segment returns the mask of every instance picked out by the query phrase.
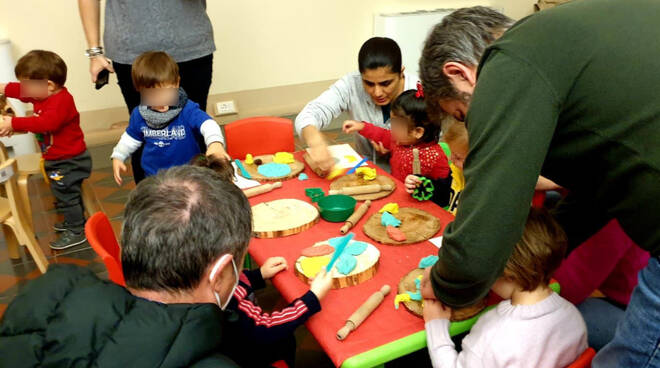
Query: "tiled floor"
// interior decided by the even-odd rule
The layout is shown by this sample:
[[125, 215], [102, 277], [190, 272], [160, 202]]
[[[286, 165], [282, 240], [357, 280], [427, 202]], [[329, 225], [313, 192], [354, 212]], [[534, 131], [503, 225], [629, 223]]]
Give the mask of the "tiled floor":
[[[54, 210], [53, 198], [48, 187], [40, 177], [34, 176], [30, 179], [29, 188], [36, 236], [50, 263], [71, 263], [90, 268], [102, 278], [107, 278], [107, 272], [99, 257], [86, 243], [60, 252], [52, 251], [47, 244], [56, 238], [52, 228], [53, 224], [61, 220]], [[21, 259], [9, 259], [5, 239], [0, 236], [0, 318], [4, 312], [8, 304], [25, 286], [30, 280], [38, 277], [40, 273], [30, 255], [21, 249]], [[93, 171], [89, 181], [105, 213], [110, 219], [118, 237], [120, 230], [124, 207], [128, 195], [135, 186], [132, 178], [124, 178], [124, 184], [119, 188], [114, 181], [110, 167]], [[332, 363], [306, 329], [300, 327], [295, 334], [298, 342], [297, 366], [332, 367]], [[270, 286], [256, 294], [260, 303], [265, 310], [281, 309], [285, 304], [276, 289]], [[330, 144], [347, 143], [353, 142], [353, 137], [336, 130], [325, 132]], [[296, 138], [296, 150], [304, 149], [302, 143]]]

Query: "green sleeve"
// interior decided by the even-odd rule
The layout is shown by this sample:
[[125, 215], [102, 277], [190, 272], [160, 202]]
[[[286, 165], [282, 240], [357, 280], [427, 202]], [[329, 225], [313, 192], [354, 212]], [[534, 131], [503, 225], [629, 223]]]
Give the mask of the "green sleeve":
[[470, 147], [464, 170], [466, 185], [461, 197], [455, 221], [445, 228], [443, 244], [439, 252], [439, 260], [432, 269], [432, 285], [437, 298], [451, 307], [464, 307], [472, 304], [484, 296], [501, 273], [516, 243], [520, 238], [530, 207], [535, 185], [555, 130], [559, 107], [556, 95], [542, 75], [525, 61], [497, 50], [482, 58], [482, 65], [466, 121], [469, 133]]

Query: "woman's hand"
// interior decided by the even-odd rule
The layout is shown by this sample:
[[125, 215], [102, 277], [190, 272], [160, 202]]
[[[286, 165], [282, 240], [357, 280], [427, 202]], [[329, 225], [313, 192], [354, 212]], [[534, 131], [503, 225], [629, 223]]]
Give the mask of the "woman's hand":
[[114, 70], [110, 59], [107, 58], [103, 55], [97, 55], [97, 56], [90, 58], [90, 73], [92, 82], [95, 83], [97, 80], [98, 74], [104, 69], [108, 70], [109, 72], [114, 73]]

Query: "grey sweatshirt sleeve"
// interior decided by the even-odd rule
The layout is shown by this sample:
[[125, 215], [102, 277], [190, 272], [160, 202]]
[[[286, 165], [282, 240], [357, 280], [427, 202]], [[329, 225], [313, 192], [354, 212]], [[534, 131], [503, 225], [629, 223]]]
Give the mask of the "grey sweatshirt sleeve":
[[331, 121], [349, 108], [350, 93], [351, 87], [348, 74], [337, 81], [318, 97], [307, 104], [297, 116], [295, 122], [295, 127], [299, 137], [302, 133], [303, 128], [312, 125], [318, 128], [319, 130], [328, 125]]

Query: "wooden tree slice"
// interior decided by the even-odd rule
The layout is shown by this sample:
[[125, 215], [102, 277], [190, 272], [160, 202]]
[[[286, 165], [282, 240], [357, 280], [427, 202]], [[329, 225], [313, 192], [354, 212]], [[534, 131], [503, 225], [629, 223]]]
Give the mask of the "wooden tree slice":
[[281, 199], [268, 202], [265, 202], [252, 206], [253, 226], [253, 233], [255, 237], [262, 238], [271, 238], [287, 236], [299, 233], [310, 228], [319, 221], [319, 213], [316, 207], [309, 203], [296, 199]]
[[342, 176], [334, 180], [330, 185], [330, 189], [334, 190], [346, 187], [361, 186], [369, 185], [373, 184], [390, 185], [392, 186], [392, 190], [387, 191], [387, 190], [374, 193], [353, 195], [351, 196], [357, 200], [375, 200], [389, 196], [396, 188], [396, 182], [389, 177], [382, 175], [377, 175], [375, 179], [370, 181], [365, 180], [360, 176], [356, 174], [351, 174]]
[[[291, 171], [288, 175], [276, 177], [268, 177], [263, 175], [258, 172], [258, 165], [254, 164], [246, 164], [244, 160], [241, 160], [242, 163], [248, 173], [250, 174], [252, 179], [261, 182], [272, 182], [286, 180], [291, 179], [296, 177], [303, 171], [305, 166], [302, 162], [295, 160], [293, 163], [289, 164]], [[254, 160], [260, 159], [264, 164], [273, 162], [274, 155], [270, 154], [271, 155], [265, 155], [255, 156]], [[243, 176], [243, 175], [240, 169], [236, 171], [239, 175]]]
[[[468, 319], [476, 315], [486, 307], [486, 300], [484, 299], [472, 306], [458, 309], [452, 309], [450, 321], [460, 321]], [[415, 283], [415, 279], [421, 275], [423, 275], [424, 269], [416, 268], [405, 275], [399, 282], [397, 294], [402, 294], [408, 291], [415, 293], [417, 291]], [[423, 318], [423, 309], [421, 301], [405, 301], [403, 303], [408, 311], [421, 318]]]
[[365, 223], [363, 229], [366, 235], [372, 239], [384, 244], [396, 245], [416, 243], [430, 239], [440, 230], [441, 224], [439, 220], [428, 212], [416, 208], [408, 207], [404, 207], [399, 209], [398, 213], [394, 215], [397, 219], [401, 220], [401, 225], [399, 228], [406, 236], [406, 241], [398, 242], [390, 238], [387, 234], [386, 227], [381, 224], [381, 214], [377, 212], [372, 215]]
[[[357, 265], [354, 270], [347, 275], [343, 275], [337, 271], [336, 267], [332, 268], [331, 272], [333, 279], [333, 289], [338, 289], [357, 285], [367, 281], [375, 276], [379, 264], [380, 252], [374, 245], [367, 243], [368, 245], [366, 249], [362, 254], [355, 256], [357, 260]], [[301, 261], [306, 257], [302, 256], [297, 259], [295, 266], [294, 272], [301, 281], [308, 283], [309, 279], [303, 272]], [[313, 246], [320, 246], [330, 244], [326, 241], [322, 241], [314, 244]], [[329, 254], [328, 259], [332, 257], [333, 254]]]

